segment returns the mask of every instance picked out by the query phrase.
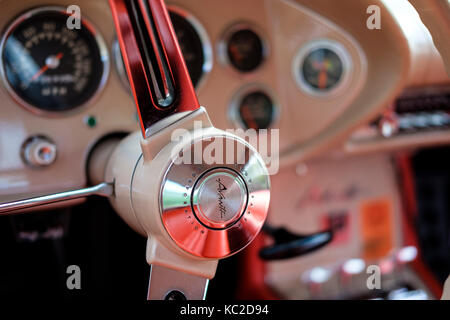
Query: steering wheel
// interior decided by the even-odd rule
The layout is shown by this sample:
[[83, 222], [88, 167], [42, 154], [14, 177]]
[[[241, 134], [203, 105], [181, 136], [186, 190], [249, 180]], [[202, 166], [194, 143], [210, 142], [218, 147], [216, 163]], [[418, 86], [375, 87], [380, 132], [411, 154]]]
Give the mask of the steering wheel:
[[201, 299], [205, 297], [208, 280], [214, 277], [218, 260], [235, 254], [248, 245], [260, 231], [267, 216], [270, 196], [268, 171], [262, 158], [255, 149], [242, 137], [214, 128], [204, 107], [200, 107], [167, 10], [163, 0], [109, 0], [120, 47], [137, 109], [141, 131], [131, 134], [118, 144], [106, 164], [104, 182], [89, 188], [0, 204], [0, 214], [10, 214], [31, 207], [93, 195], [107, 196], [117, 212], [135, 231], [148, 238], [146, 256], [151, 269], [148, 299]]
[[[201, 299], [205, 297], [208, 280], [214, 277], [218, 261], [240, 251], [254, 239], [261, 229], [267, 216], [270, 196], [270, 183], [267, 169], [262, 158], [254, 148], [242, 138], [230, 133], [214, 128], [204, 107], [200, 107], [163, 0], [109, 0], [124, 62], [140, 120], [141, 131], [131, 134], [119, 143], [105, 165], [105, 182], [88, 188], [0, 204], [0, 214], [13, 214], [19, 210], [94, 195], [108, 196], [117, 213], [137, 232], [148, 238], [146, 256], [151, 267], [148, 299]], [[448, 0], [411, 0], [433, 37], [450, 74], [450, 43], [447, 38], [450, 30], [450, 5]]]
[[450, 43], [448, 36], [450, 33], [450, 2], [447, 0], [410, 0], [410, 2], [418, 12], [421, 19], [430, 32], [435, 45], [439, 52], [444, 62], [448, 74], [450, 75]]
[[[446, 0], [409, 0], [418, 12], [421, 19], [431, 33], [434, 43], [440, 54], [446, 67], [447, 73], [450, 77], [450, 42], [448, 36], [450, 33], [450, 1]], [[446, 300], [450, 300], [450, 275], [445, 283], [442, 298]]]

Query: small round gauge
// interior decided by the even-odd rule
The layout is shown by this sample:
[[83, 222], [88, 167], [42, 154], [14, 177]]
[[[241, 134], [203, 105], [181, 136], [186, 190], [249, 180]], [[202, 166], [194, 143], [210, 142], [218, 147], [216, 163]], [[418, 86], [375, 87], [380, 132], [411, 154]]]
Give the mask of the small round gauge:
[[7, 88], [16, 100], [26, 107], [38, 113], [48, 113], [53, 114], [74, 109], [88, 102], [98, 91], [107, 78], [108, 68], [108, 55], [104, 43], [91, 24], [83, 18], [80, 29], [68, 29], [67, 24], [68, 17], [65, 9], [57, 7], [42, 7], [25, 13], [15, 20], [7, 30], [2, 42], [1, 51], [2, 62], [1, 67], [2, 75]]
[[239, 95], [232, 106], [232, 116], [237, 123], [247, 129], [253, 129], [257, 130], [270, 128], [275, 119], [277, 109], [271, 97], [263, 90], [259, 88], [252, 88]]
[[241, 72], [251, 72], [258, 68], [262, 63], [265, 56], [265, 49], [263, 41], [257, 33], [248, 27], [242, 26], [244, 27], [234, 29], [229, 35], [226, 40], [226, 52], [229, 63], [235, 68]]
[[323, 40], [312, 43], [302, 49], [294, 62], [294, 75], [301, 88], [309, 93], [316, 94], [327, 94], [341, 87], [344, 79], [350, 67], [350, 58], [346, 50], [339, 44], [333, 41], [327, 41]]
[[[211, 70], [212, 64], [212, 52], [210, 43], [208, 38], [206, 32], [196, 18], [185, 11], [177, 7], [169, 6], [169, 12], [172, 23], [184, 58], [194, 87], [198, 87], [205, 74]], [[129, 83], [118, 42], [116, 41], [113, 49], [117, 70], [126, 86], [129, 87]]]
[[328, 90], [336, 86], [341, 78], [343, 73], [343, 65], [341, 60], [335, 52], [326, 48], [320, 48], [313, 51], [306, 56], [302, 68], [303, 77], [308, 84], [312, 87], [319, 90]]

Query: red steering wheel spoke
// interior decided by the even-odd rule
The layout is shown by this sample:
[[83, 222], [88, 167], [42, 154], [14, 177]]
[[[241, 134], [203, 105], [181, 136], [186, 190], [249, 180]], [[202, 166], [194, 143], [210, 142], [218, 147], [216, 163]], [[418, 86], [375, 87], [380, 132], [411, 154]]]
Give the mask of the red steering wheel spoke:
[[151, 132], [151, 126], [160, 120], [175, 113], [194, 111], [200, 107], [170, 19], [166, 6], [162, 0], [110, 0], [110, 4], [122, 54], [138, 113], [143, 137], [147, 139]]

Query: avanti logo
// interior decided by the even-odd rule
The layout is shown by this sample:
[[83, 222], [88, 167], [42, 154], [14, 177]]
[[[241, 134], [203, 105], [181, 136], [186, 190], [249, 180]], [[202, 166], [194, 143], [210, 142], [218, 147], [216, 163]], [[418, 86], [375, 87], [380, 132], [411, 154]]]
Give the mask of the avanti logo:
[[218, 182], [218, 186], [217, 190], [218, 196], [218, 205], [220, 214], [222, 221], [226, 216], [227, 210], [223, 202], [224, 198], [225, 200], [226, 198], [223, 192], [227, 190], [226, 186], [222, 183], [220, 178], [219, 178], [215, 181]]

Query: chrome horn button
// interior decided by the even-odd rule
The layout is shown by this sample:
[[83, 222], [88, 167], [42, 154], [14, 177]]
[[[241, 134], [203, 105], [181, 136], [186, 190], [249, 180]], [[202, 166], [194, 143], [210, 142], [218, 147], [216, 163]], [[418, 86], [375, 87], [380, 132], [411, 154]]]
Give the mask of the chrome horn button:
[[247, 207], [248, 199], [248, 192], [246, 184], [240, 174], [228, 168], [218, 168], [207, 171], [197, 181], [193, 189], [191, 200], [192, 205], [195, 216], [201, 223], [207, 227], [215, 229], [223, 229], [228, 227], [235, 223], [242, 215]]
[[[171, 238], [179, 248], [197, 257], [215, 259], [227, 257], [241, 250], [254, 239], [262, 227], [267, 215], [270, 198], [270, 182], [268, 172], [262, 158], [253, 147], [244, 140], [236, 136], [217, 129], [213, 128], [201, 131], [196, 139], [185, 141], [174, 148], [174, 156], [165, 173], [161, 185], [159, 203], [162, 224]], [[219, 152], [225, 160], [232, 159], [220, 163], [207, 161], [203, 158], [200, 162], [195, 161], [196, 150], [206, 150], [213, 145], [220, 145], [224, 147], [223, 152]], [[191, 156], [190, 161], [179, 161], [186, 158], [186, 154]]]

